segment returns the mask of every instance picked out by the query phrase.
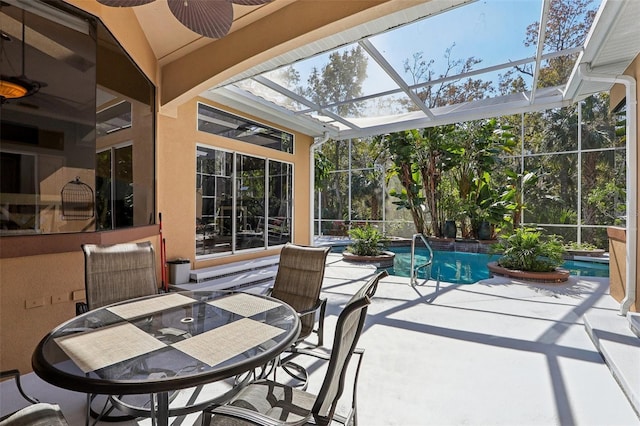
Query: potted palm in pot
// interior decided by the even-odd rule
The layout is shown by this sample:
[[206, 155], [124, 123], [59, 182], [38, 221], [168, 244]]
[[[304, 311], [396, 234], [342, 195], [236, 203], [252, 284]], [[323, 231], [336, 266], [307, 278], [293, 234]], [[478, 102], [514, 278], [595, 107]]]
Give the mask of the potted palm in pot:
[[395, 253], [385, 250], [387, 241], [386, 236], [376, 228], [367, 223], [366, 225], [353, 228], [347, 232], [352, 241], [343, 252], [343, 258], [350, 261], [375, 263], [380, 268], [392, 267], [395, 255]]
[[541, 231], [531, 228], [518, 228], [514, 233], [503, 239], [493, 247], [494, 252], [500, 252], [502, 256], [495, 262], [490, 262], [487, 267], [493, 274], [533, 281], [552, 282], [562, 282], [567, 280], [569, 276], [569, 271], [559, 267], [564, 263], [565, 249], [560, 238], [556, 235], [543, 235]]
[[575, 242], [571, 242], [565, 245], [566, 253], [568, 257], [582, 256], [595, 257], [601, 256], [605, 253], [605, 249], [600, 249], [593, 244], [584, 242], [579, 243]]

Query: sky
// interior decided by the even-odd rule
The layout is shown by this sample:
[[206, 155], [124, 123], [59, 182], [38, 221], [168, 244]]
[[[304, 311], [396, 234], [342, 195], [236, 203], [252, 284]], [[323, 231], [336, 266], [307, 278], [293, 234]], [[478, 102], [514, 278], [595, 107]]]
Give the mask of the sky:
[[[371, 42], [402, 77], [413, 83], [403, 69], [403, 60], [412, 58], [414, 53], [423, 52], [425, 58], [435, 60], [435, 69], [438, 74], [444, 71], [446, 65], [445, 50], [453, 46], [452, 59], [464, 59], [473, 56], [484, 60], [474, 67], [477, 69], [509, 61], [535, 56], [535, 47], [525, 47], [523, 42], [527, 25], [539, 20], [543, 0], [480, 0], [384, 33], [370, 38]], [[368, 95], [398, 88], [377, 63], [369, 57], [367, 71], [368, 77], [362, 87], [363, 95]], [[314, 66], [319, 69], [328, 62], [329, 52], [299, 62], [293, 65], [301, 74], [301, 84], [306, 84], [307, 78]], [[342, 49], [352, 49], [351, 45]]]
[[[436, 61], [433, 66], [436, 78], [446, 70], [445, 50], [452, 47], [451, 59], [464, 60], [470, 57], [482, 59], [481, 63], [474, 65], [475, 70], [511, 61], [534, 57], [536, 53], [536, 46], [525, 47], [524, 43], [527, 26], [540, 20], [544, 0], [478, 0], [476, 1], [386, 32], [369, 38], [372, 44], [404, 79], [409, 85], [414, 82], [404, 70], [403, 62], [412, 58], [415, 52], [423, 52], [424, 59]], [[367, 69], [367, 77], [362, 88], [363, 96], [399, 88], [373, 59], [369, 57]], [[301, 75], [300, 84], [306, 85], [307, 78], [314, 66], [320, 69], [329, 62], [328, 57], [331, 51], [299, 62], [293, 65]], [[489, 75], [475, 77], [490, 80], [497, 86], [497, 72]], [[531, 79], [528, 77], [524, 80], [530, 83]], [[341, 49], [351, 49], [353, 45]]]
[[539, 20], [542, 0], [481, 0], [371, 38], [372, 43], [382, 52], [390, 63], [398, 68], [405, 58], [410, 58], [414, 52], [422, 51], [427, 55], [437, 61], [443, 58], [444, 50], [455, 43], [454, 56], [460, 58], [475, 57], [483, 59], [483, 66], [490, 66], [508, 59], [512, 60], [530, 56], [534, 53], [533, 48], [525, 48], [524, 41], [526, 26]]

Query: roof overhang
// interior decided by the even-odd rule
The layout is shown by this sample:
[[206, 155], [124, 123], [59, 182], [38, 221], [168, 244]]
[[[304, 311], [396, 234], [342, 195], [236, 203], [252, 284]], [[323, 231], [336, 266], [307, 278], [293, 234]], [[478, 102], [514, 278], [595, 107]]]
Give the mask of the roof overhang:
[[593, 73], [615, 77], [621, 75], [638, 55], [640, 51], [640, 1], [634, 0], [603, 0], [586, 41], [584, 48], [577, 61], [564, 93], [565, 99], [576, 102], [598, 92], [609, 91], [614, 83], [587, 81], [582, 78], [579, 70], [583, 64]]

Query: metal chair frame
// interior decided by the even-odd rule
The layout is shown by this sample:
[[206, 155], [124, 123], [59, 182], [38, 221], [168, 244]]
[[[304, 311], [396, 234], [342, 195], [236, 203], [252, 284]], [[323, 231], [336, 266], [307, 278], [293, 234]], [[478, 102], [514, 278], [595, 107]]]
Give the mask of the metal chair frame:
[[[349, 301], [338, 317], [331, 355], [324, 354], [310, 349], [299, 349], [298, 353], [329, 360], [326, 374], [318, 394], [314, 395], [274, 381], [265, 379], [258, 380], [245, 388], [227, 404], [210, 408], [203, 413], [203, 426], [229, 426], [253, 424], [273, 426], [279, 425], [284, 426], [310, 424], [327, 425], [334, 421], [349, 424], [357, 425], [357, 384], [364, 350], [355, 348], [362, 332], [368, 307], [381, 279], [388, 275], [385, 270], [374, 275]], [[358, 355], [358, 362], [356, 367], [350, 413], [346, 416], [338, 416], [335, 411], [338, 401], [343, 393], [347, 368], [353, 354]], [[313, 398], [313, 403], [310, 409], [302, 406], [295, 401], [309, 401]], [[277, 419], [268, 415], [269, 410], [281, 410]], [[297, 418], [291, 422], [287, 420], [288, 414], [295, 414]]]

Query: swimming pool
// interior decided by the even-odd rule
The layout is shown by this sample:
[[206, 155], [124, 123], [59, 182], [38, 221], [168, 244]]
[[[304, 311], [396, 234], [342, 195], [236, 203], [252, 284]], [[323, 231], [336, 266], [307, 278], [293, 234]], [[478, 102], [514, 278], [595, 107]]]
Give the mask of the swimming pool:
[[[489, 271], [486, 266], [488, 262], [497, 260], [500, 255], [446, 251], [434, 251], [434, 258], [430, 278], [458, 284], [471, 284], [490, 277]], [[609, 277], [609, 265], [605, 263], [569, 260], [564, 263], [563, 268], [568, 269], [572, 275], [583, 276]], [[388, 249], [396, 254], [393, 267], [386, 270], [392, 275], [410, 277], [410, 247], [392, 247]], [[428, 258], [428, 252], [426, 248], [416, 248], [416, 265], [424, 264]], [[418, 274], [418, 278], [426, 279], [426, 269], [421, 269]]]

